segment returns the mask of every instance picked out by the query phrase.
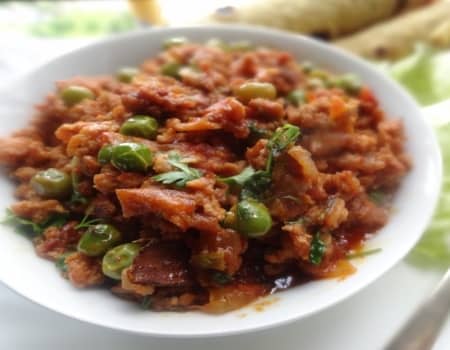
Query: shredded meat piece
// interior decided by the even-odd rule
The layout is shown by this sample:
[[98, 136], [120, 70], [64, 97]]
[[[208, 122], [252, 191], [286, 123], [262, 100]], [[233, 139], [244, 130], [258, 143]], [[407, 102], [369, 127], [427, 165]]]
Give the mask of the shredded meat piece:
[[152, 186], [141, 189], [127, 189], [117, 190], [116, 192], [119, 199], [124, 217], [128, 217], [141, 215], [145, 215], [149, 213], [153, 213], [161, 215], [167, 220], [173, 223], [185, 231], [190, 226], [191, 218], [194, 214], [196, 205], [193, 196], [187, 193], [179, 191]]
[[22, 182], [27, 182], [31, 180], [31, 178], [39, 171], [35, 168], [26, 166], [24, 167], [20, 167], [18, 168], [12, 173], [13, 177]]
[[328, 229], [333, 230], [337, 228], [341, 223], [345, 222], [348, 216], [348, 211], [345, 206], [345, 202], [343, 199], [330, 197], [327, 206], [323, 223]]
[[187, 263], [189, 254], [185, 247], [177, 243], [164, 242], [164, 243], [155, 244], [145, 247], [134, 260], [133, 264], [128, 270], [128, 278], [133, 283], [154, 286], [189, 286], [194, 283]]
[[360, 153], [366, 153], [374, 150], [377, 145], [377, 137], [372, 133], [350, 134], [342, 132], [326, 131], [304, 136], [302, 143], [311, 153], [314, 157], [322, 157], [335, 155], [347, 150]]
[[131, 293], [136, 294], [142, 296], [146, 296], [154, 294], [155, 288], [153, 287], [154, 286], [135, 283], [132, 282], [129, 277], [129, 268], [127, 268], [122, 271], [121, 278], [121, 288], [128, 293]]
[[23, 200], [15, 203], [11, 205], [11, 209], [17, 216], [32, 220], [32, 221], [37, 223], [41, 222], [46, 219], [52, 214], [59, 213], [65, 213], [66, 211], [62, 205], [56, 200]]
[[9, 167], [17, 168], [19, 166], [30, 166], [35, 167], [48, 165], [52, 165], [61, 160], [66, 160], [66, 157], [63, 155], [60, 147], [49, 148], [40, 141], [22, 136], [15, 136], [7, 138], [0, 138], [0, 164]]
[[224, 210], [213, 196], [205, 197], [206, 192], [201, 193], [190, 193], [169, 189], [165, 189], [152, 185], [139, 189], [120, 189], [116, 191], [122, 210], [124, 217], [129, 217], [141, 215], [145, 215], [150, 213], [160, 215], [170, 222], [177, 226], [185, 232], [188, 228], [196, 228], [203, 231], [213, 232], [219, 229], [219, 222], [224, 214]]
[[249, 118], [259, 119], [257, 118], [272, 120], [279, 120], [284, 117], [285, 113], [283, 105], [281, 101], [272, 101], [260, 98], [256, 98], [249, 101], [248, 105], [249, 111]]
[[264, 169], [267, 161], [268, 155], [267, 142], [269, 142], [265, 139], [260, 139], [251, 147], [247, 149], [246, 154], [246, 158], [250, 165], [256, 169]]
[[106, 196], [102, 195], [99, 195], [91, 201], [90, 206], [92, 208], [91, 215], [95, 217], [108, 219], [109, 218], [113, 217], [117, 210], [116, 206], [112, 200]]
[[189, 114], [196, 115], [198, 109], [205, 107], [209, 99], [199, 92], [193, 89], [187, 87], [172, 78], [164, 77], [147, 77], [149, 78], [139, 84], [134, 85], [129, 88], [129, 92], [123, 96], [123, 102], [125, 107], [136, 113], [147, 113], [156, 117], [169, 116], [179, 116]]
[[133, 188], [138, 187], [142, 184], [144, 180], [144, 176], [142, 174], [130, 172], [121, 172], [117, 170], [110, 166], [104, 166], [99, 174], [96, 174], [93, 179], [95, 188], [101, 193], [106, 194], [113, 193], [116, 189], [121, 188]]
[[311, 235], [306, 232], [305, 228], [302, 224], [298, 223], [290, 224], [285, 225], [282, 229], [287, 232], [290, 239], [292, 245], [292, 249], [295, 253], [296, 257], [302, 260], [308, 260], [309, 256], [310, 248], [311, 241], [312, 239]]
[[346, 224], [350, 226], [357, 226], [364, 227], [367, 232], [371, 232], [376, 230], [380, 228], [386, 224], [388, 217], [388, 212], [386, 208], [376, 206], [373, 202], [368, 199], [367, 195], [363, 194], [355, 197], [347, 204], [349, 213], [348, 216], [348, 220]]
[[206, 111], [205, 117], [212, 121], [217, 123], [220, 125], [220, 129], [231, 132], [236, 138], [245, 138], [248, 136], [249, 132], [246, 121], [246, 112], [244, 107], [236, 98], [225, 98], [209, 107]]
[[323, 181], [323, 185], [328, 194], [339, 194], [340, 197], [347, 200], [361, 193], [364, 189], [361, 184], [357, 177], [350, 171], [343, 171], [333, 174], [327, 174], [326, 176], [322, 177]]
[[78, 252], [76, 252], [68, 256], [65, 260], [67, 267], [67, 275], [70, 281], [75, 287], [79, 288], [83, 288], [100, 285], [104, 282], [105, 278], [102, 272], [101, 263], [101, 259], [94, 257], [90, 257]]
[[77, 222], [73, 221], [61, 227], [51, 226], [44, 231], [43, 235], [36, 238], [34, 242], [37, 254], [42, 257], [54, 260], [62, 254], [75, 248], [76, 245], [81, 236], [81, 232], [75, 229]]
[[309, 182], [316, 182], [318, 177], [319, 173], [314, 162], [311, 157], [310, 153], [306, 150], [300, 146], [294, 146], [289, 149], [287, 153], [291, 158], [295, 160], [300, 169], [300, 170], [303, 175], [305, 180]]

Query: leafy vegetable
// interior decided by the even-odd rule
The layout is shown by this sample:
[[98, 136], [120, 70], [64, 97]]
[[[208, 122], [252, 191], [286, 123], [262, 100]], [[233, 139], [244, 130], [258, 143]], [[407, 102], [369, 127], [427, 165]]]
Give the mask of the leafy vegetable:
[[318, 232], [313, 238], [310, 249], [309, 255], [309, 259], [311, 263], [315, 265], [319, 265], [321, 263], [326, 250], [326, 248], [325, 243], [321, 240], [320, 236], [320, 232]]
[[79, 164], [79, 160], [78, 157], [73, 157], [73, 158], [71, 162], [72, 170], [71, 174], [72, 184], [72, 195], [70, 199], [70, 204], [77, 206], [79, 205], [83, 205], [88, 203], [89, 199], [84, 196], [80, 193], [78, 189], [79, 183], [79, 176], [77, 170], [76, 170]]
[[220, 285], [225, 285], [231, 282], [233, 279], [231, 276], [223, 272], [219, 271], [215, 271], [212, 275], [212, 280], [216, 283]]
[[290, 124], [285, 124], [274, 132], [267, 145], [269, 153], [265, 170], [253, 171], [244, 169], [242, 173], [238, 175], [238, 179], [234, 178], [234, 181], [242, 186], [242, 190], [240, 195], [241, 199], [252, 198], [256, 199], [262, 197], [269, 187], [271, 182], [271, 176], [273, 165], [273, 159], [283, 151], [291, 144], [295, 142], [300, 135], [300, 128]]
[[36, 234], [42, 234], [47, 228], [52, 226], [59, 227], [63, 226], [67, 221], [67, 214], [54, 214], [42, 222], [40, 223], [36, 223], [30, 220], [20, 217], [15, 214], [9, 209], [7, 209], [5, 218], [2, 221], [2, 223], [16, 227], [19, 232], [31, 233]]
[[444, 168], [444, 176], [440, 200], [438, 204], [436, 212], [430, 225], [419, 242], [408, 257], [408, 261], [422, 267], [443, 267], [447, 268], [450, 264], [450, 123], [437, 129], [437, 133], [442, 152]]
[[250, 138], [254, 141], [255, 141], [261, 138], [269, 138], [271, 134], [271, 132], [270, 131], [263, 128], [258, 128], [254, 122], [250, 122], [248, 128], [249, 126], [250, 134]]
[[102, 219], [97, 218], [89, 219], [90, 215], [90, 213], [87, 213], [82, 219], [80, 223], [77, 225], [75, 227], [76, 230], [87, 228], [88, 228], [93, 225], [98, 224], [102, 222]]
[[350, 253], [346, 255], [346, 258], [350, 260], [351, 259], [359, 258], [367, 256], [381, 252], [383, 250], [380, 248], [375, 248], [373, 249], [368, 250], [352, 253]]
[[401, 60], [394, 63], [387, 63], [381, 64], [381, 68], [383, 69], [406, 88], [407, 88], [414, 97], [423, 105], [429, 105], [450, 97], [450, 79], [447, 78], [450, 76], [450, 53], [441, 53], [425, 45], [417, 45], [414, 53]]
[[144, 296], [140, 304], [143, 309], [149, 309], [152, 305], [152, 297], [148, 295], [146, 296]]
[[197, 169], [189, 167], [186, 163], [182, 162], [180, 155], [176, 152], [170, 152], [168, 156], [168, 163], [181, 171], [175, 171], [159, 174], [151, 178], [156, 181], [160, 182], [164, 184], [172, 184], [180, 188], [185, 186], [187, 182], [200, 178], [202, 176], [202, 172]]
[[224, 178], [219, 178], [218, 180], [229, 185], [234, 185], [243, 186], [245, 182], [249, 179], [255, 174], [255, 170], [250, 166], [245, 168], [242, 172], [236, 175]]
[[247, 179], [243, 185], [240, 195], [241, 199], [252, 198], [257, 199], [263, 197], [264, 193], [268, 190], [271, 183], [271, 173], [267, 171], [263, 171], [259, 170], [254, 173], [251, 177]]
[[273, 158], [277, 156], [288, 146], [296, 141], [300, 135], [300, 129], [296, 126], [290, 124], [286, 124], [276, 130], [268, 142], [267, 147], [269, 151], [269, 155], [268, 160], [266, 166], [266, 171], [271, 172], [272, 166]]
[[131, 14], [127, 13], [117, 13], [110, 11], [81, 11], [83, 10], [70, 11], [70, 13], [61, 13], [61, 9], [56, 7], [49, 11], [51, 16], [43, 16], [44, 19], [40, 21], [35, 21], [27, 29], [32, 35], [40, 37], [83, 37], [97, 35], [103, 35], [107, 33], [113, 33], [126, 31], [132, 29], [136, 26], [136, 22]]
[[384, 193], [381, 191], [375, 190], [368, 193], [369, 198], [376, 204], [379, 205], [383, 203], [385, 199], [385, 193]]
[[60, 271], [64, 273], [67, 272], [67, 266], [66, 261], [65, 261], [67, 257], [73, 253], [74, 252], [68, 252], [59, 256], [55, 261], [55, 265]]
[[46, 228], [53, 226], [54, 227], [61, 227], [67, 223], [68, 219], [68, 215], [66, 214], [53, 214], [46, 220], [40, 224], [41, 227], [43, 232]]

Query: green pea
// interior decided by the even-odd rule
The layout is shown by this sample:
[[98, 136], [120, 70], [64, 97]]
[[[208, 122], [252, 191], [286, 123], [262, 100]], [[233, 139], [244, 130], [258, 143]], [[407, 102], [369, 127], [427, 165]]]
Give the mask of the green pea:
[[347, 93], [354, 94], [358, 93], [362, 87], [360, 80], [355, 75], [351, 74], [346, 74], [332, 78], [329, 82], [329, 85], [333, 87], [339, 88], [347, 92]]
[[106, 164], [110, 162], [112, 157], [112, 155], [113, 145], [104, 145], [99, 151], [97, 157], [98, 162], [101, 164]]
[[307, 88], [310, 89], [318, 89], [325, 88], [326, 86], [325, 82], [322, 80], [318, 78], [311, 78], [307, 80]]
[[65, 88], [60, 92], [60, 95], [65, 104], [65, 105], [70, 107], [80, 102], [85, 99], [93, 99], [96, 97], [95, 96], [91, 90], [87, 88], [82, 86], [73, 85]]
[[157, 135], [159, 125], [156, 119], [148, 116], [141, 115], [137, 115], [130, 118], [122, 124], [120, 129], [120, 133], [126, 135], [140, 137], [148, 139], [154, 139]]
[[272, 219], [268, 210], [264, 204], [253, 199], [246, 199], [240, 201], [232, 211], [233, 212], [225, 217], [224, 224], [229, 227], [233, 228], [240, 233], [245, 236], [253, 238], [263, 236], [269, 231], [272, 226]]
[[244, 101], [248, 101], [255, 98], [275, 99], [277, 94], [276, 89], [273, 85], [269, 83], [257, 82], [247, 82], [238, 87], [235, 91], [235, 95], [240, 99]]
[[171, 62], [164, 64], [161, 68], [161, 74], [172, 77], [176, 79], [179, 79], [180, 77], [180, 71], [182, 67], [183, 69], [183, 65], [176, 62]]
[[122, 271], [133, 263], [134, 258], [138, 255], [140, 249], [140, 245], [135, 243], [127, 243], [115, 247], [108, 251], [104, 256], [102, 262], [102, 270], [105, 275], [113, 279], [120, 280], [121, 278]]
[[121, 234], [114, 226], [107, 224], [98, 224], [90, 226], [87, 230], [82, 236], [77, 245], [77, 250], [89, 256], [101, 256], [107, 251], [120, 242], [121, 238]]
[[323, 81], [327, 81], [329, 79], [330, 75], [329, 73], [323, 70], [319, 69], [313, 69], [309, 74], [309, 76], [313, 78], [317, 78]]
[[175, 37], [171, 38], [168, 38], [168, 39], [164, 41], [163, 46], [164, 49], [167, 49], [175, 46], [179, 46], [188, 43], [188, 39], [184, 37]]
[[72, 188], [72, 183], [71, 176], [59, 170], [52, 168], [46, 169], [48, 170], [38, 172], [31, 180], [30, 183], [32, 187], [40, 196], [48, 198], [62, 199], [67, 197], [71, 194]]
[[216, 38], [211, 38], [206, 42], [206, 46], [211, 47], [217, 48], [225, 51], [229, 49], [229, 45], [227, 43], [220, 39]]
[[117, 145], [114, 145], [112, 149], [111, 164], [115, 167], [123, 171], [137, 171], [144, 172], [148, 170], [151, 165], [153, 160], [153, 156], [151, 152], [146, 145], [135, 143], [122, 143]]
[[133, 78], [139, 73], [139, 70], [137, 68], [131, 67], [123, 67], [125, 68], [121, 68], [116, 74], [116, 78], [120, 81], [124, 83], [128, 83], [132, 82]]
[[201, 252], [200, 254], [196, 254], [192, 255], [191, 260], [192, 265], [204, 269], [209, 269], [224, 270], [226, 267], [225, 256], [223, 251], [219, 251], [217, 252]]
[[315, 65], [311, 62], [309, 61], [305, 61], [301, 63], [301, 67], [304, 73], [308, 73], [312, 72], [315, 68]]
[[295, 106], [299, 106], [300, 104], [305, 102], [305, 94], [303, 90], [297, 89], [292, 91], [286, 96], [286, 100], [290, 103]]
[[226, 47], [226, 50], [232, 52], [236, 52], [249, 51], [255, 48], [254, 47], [254, 46], [251, 42], [243, 40], [241, 41], [237, 41], [229, 43]]

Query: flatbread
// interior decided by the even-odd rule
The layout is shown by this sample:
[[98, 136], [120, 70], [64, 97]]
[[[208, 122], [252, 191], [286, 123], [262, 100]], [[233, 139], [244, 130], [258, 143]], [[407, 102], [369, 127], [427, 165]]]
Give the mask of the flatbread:
[[426, 42], [437, 46], [444, 47], [450, 45], [450, 1], [442, 1], [425, 8], [415, 10], [401, 16], [379, 24], [361, 32], [336, 41], [335, 44], [345, 49], [366, 57], [380, 59], [394, 59], [399, 58], [411, 52], [418, 41]]

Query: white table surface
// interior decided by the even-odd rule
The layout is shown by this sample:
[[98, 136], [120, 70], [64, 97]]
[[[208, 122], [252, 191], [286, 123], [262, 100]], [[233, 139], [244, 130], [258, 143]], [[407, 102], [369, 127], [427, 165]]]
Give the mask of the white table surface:
[[[71, 349], [121, 350], [125, 349], [198, 350], [207, 349], [228, 350], [251, 349], [266, 350], [302, 349], [309, 350], [323, 349], [344, 350], [376, 350], [381, 349], [412, 313], [417, 305], [429, 294], [444, 272], [439, 270], [420, 270], [406, 262], [401, 262], [383, 277], [361, 292], [336, 306], [308, 318], [281, 327], [254, 333], [220, 338], [198, 339], [166, 339], [146, 337], [122, 333], [83, 323], [49, 311], [24, 299], [0, 284], [0, 349], [28, 350]], [[25, 38], [0, 35], [0, 73], [2, 83], [24, 73], [28, 70], [52, 57], [86, 43], [78, 40], [66, 41], [31, 41]], [[434, 350], [450, 350], [450, 317], [433, 349]], [[33, 51], [33, 60], [30, 60], [29, 51]]]

